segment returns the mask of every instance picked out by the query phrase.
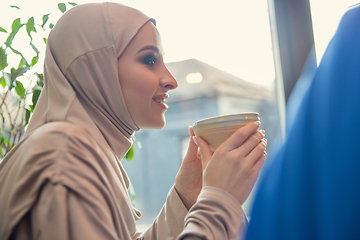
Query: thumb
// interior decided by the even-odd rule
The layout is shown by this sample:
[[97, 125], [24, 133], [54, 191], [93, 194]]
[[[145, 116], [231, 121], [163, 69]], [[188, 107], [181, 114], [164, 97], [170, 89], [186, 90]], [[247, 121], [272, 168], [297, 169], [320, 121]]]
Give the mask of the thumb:
[[209, 161], [213, 154], [213, 153], [210, 149], [208, 143], [200, 137], [196, 136], [193, 136], [193, 139], [194, 143], [198, 145], [200, 154], [201, 156], [203, 167], [204, 170]]
[[189, 131], [190, 139], [187, 151], [185, 156], [182, 162], [182, 166], [183, 164], [187, 164], [193, 162], [194, 160], [198, 160], [198, 156], [197, 155], [198, 151], [198, 147], [196, 143], [195, 143], [193, 138], [194, 134], [192, 129], [189, 125]]
[[190, 137], [190, 139], [187, 153], [186, 155], [192, 156], [196, 156], [198, 148], [197, 144], [194, 141], [193, 136], [195, 136], [193, 130], [191, 126], [189, 126], [188, 129]]

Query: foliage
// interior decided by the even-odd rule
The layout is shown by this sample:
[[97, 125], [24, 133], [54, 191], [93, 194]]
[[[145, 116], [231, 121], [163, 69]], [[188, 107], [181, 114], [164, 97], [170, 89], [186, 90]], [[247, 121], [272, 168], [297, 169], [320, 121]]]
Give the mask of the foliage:
[[[24, 133], [26, 126], [35, 107], [44, 84], [43, 73], [34, 70], [39, 63], [40, 51], [41, 48], [34, 43], [34, 35], [43, 33], [53, 28], [54, 24], [49, 22], [51, 14], [46, 14], [42, 16], [41, 23], [36, 22], [34, 16], [30, 17], [25, 23], [19, 18], [14, 19], [10, 29], [0, 25], [0, 34], [8, 34], [6, 40], [0, 48], [0, 114], [0, 158], [1, 160], [21, 138]], [[58, 8], [64, 14], [67, 5], [76, 6], [76, 3], [70, 2], [66, 3], [59, 3]], [[13, 44], [15, 40], [21, 40], [21, 46], [28, 46], [29, 49], [23, 50], [19, 50]], [[21, 31], [25, 31], [27, 38], [22, 38], [18, 37]], [[8, 59], [16, 59], [21, 59], [14, 64]], [[19, 6], [10, 6], [10, 8], [20, 10]], [[27, 52], [32, 52], [30, 58], [25, 56]], [[48, 39], [43, 37], [43, 41], [45, 45]]]

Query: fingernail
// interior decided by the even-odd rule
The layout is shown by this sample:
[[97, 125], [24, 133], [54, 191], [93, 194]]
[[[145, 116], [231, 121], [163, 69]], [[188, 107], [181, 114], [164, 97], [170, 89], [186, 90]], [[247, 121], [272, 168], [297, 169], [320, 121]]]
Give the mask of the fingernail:
[[193, 136], [192, 139], [197, 146], [198, 144], [198, 143], [196, 139], [196, 136]]
[[257, 122], [254, 122], [257, 127], [261, 126], [260, 125], [260, 121], [255, 121]]
[[267, 140], [262, 139], [261, 142], [265, 148], [266, 150], [267, 144]]
[[263, 129], [259, 131], [261, 132], [264, 137], [265, 135], [265, 130], [264, 131]]

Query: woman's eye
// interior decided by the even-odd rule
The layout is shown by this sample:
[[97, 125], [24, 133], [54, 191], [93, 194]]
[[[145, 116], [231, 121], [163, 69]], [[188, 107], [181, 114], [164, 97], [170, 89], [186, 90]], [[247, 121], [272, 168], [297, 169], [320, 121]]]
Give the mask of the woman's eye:
[[143, 62], [148, 65], [150, 66], [154, 66], [156, 62], [156, 56], [152, 55], [150, 56], [148, 56], [143, 59]]

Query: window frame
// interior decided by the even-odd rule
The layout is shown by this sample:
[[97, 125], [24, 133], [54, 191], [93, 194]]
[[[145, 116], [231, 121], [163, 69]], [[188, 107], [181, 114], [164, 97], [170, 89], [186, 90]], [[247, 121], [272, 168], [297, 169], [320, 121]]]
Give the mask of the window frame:
[[315, 57], [314, 38], [310, 6], [309, 0], [300, 0], [296, 1], [290, 0], [268, 0], [269, 15], [274, 58], [276, 89], [279, 112], [280, 126], [282, 140], [284, 141], [286, 133], [285, 132], [286, 104], [296, 83], [300, 76], [303, 68], [309, 55], [313, 54]]

